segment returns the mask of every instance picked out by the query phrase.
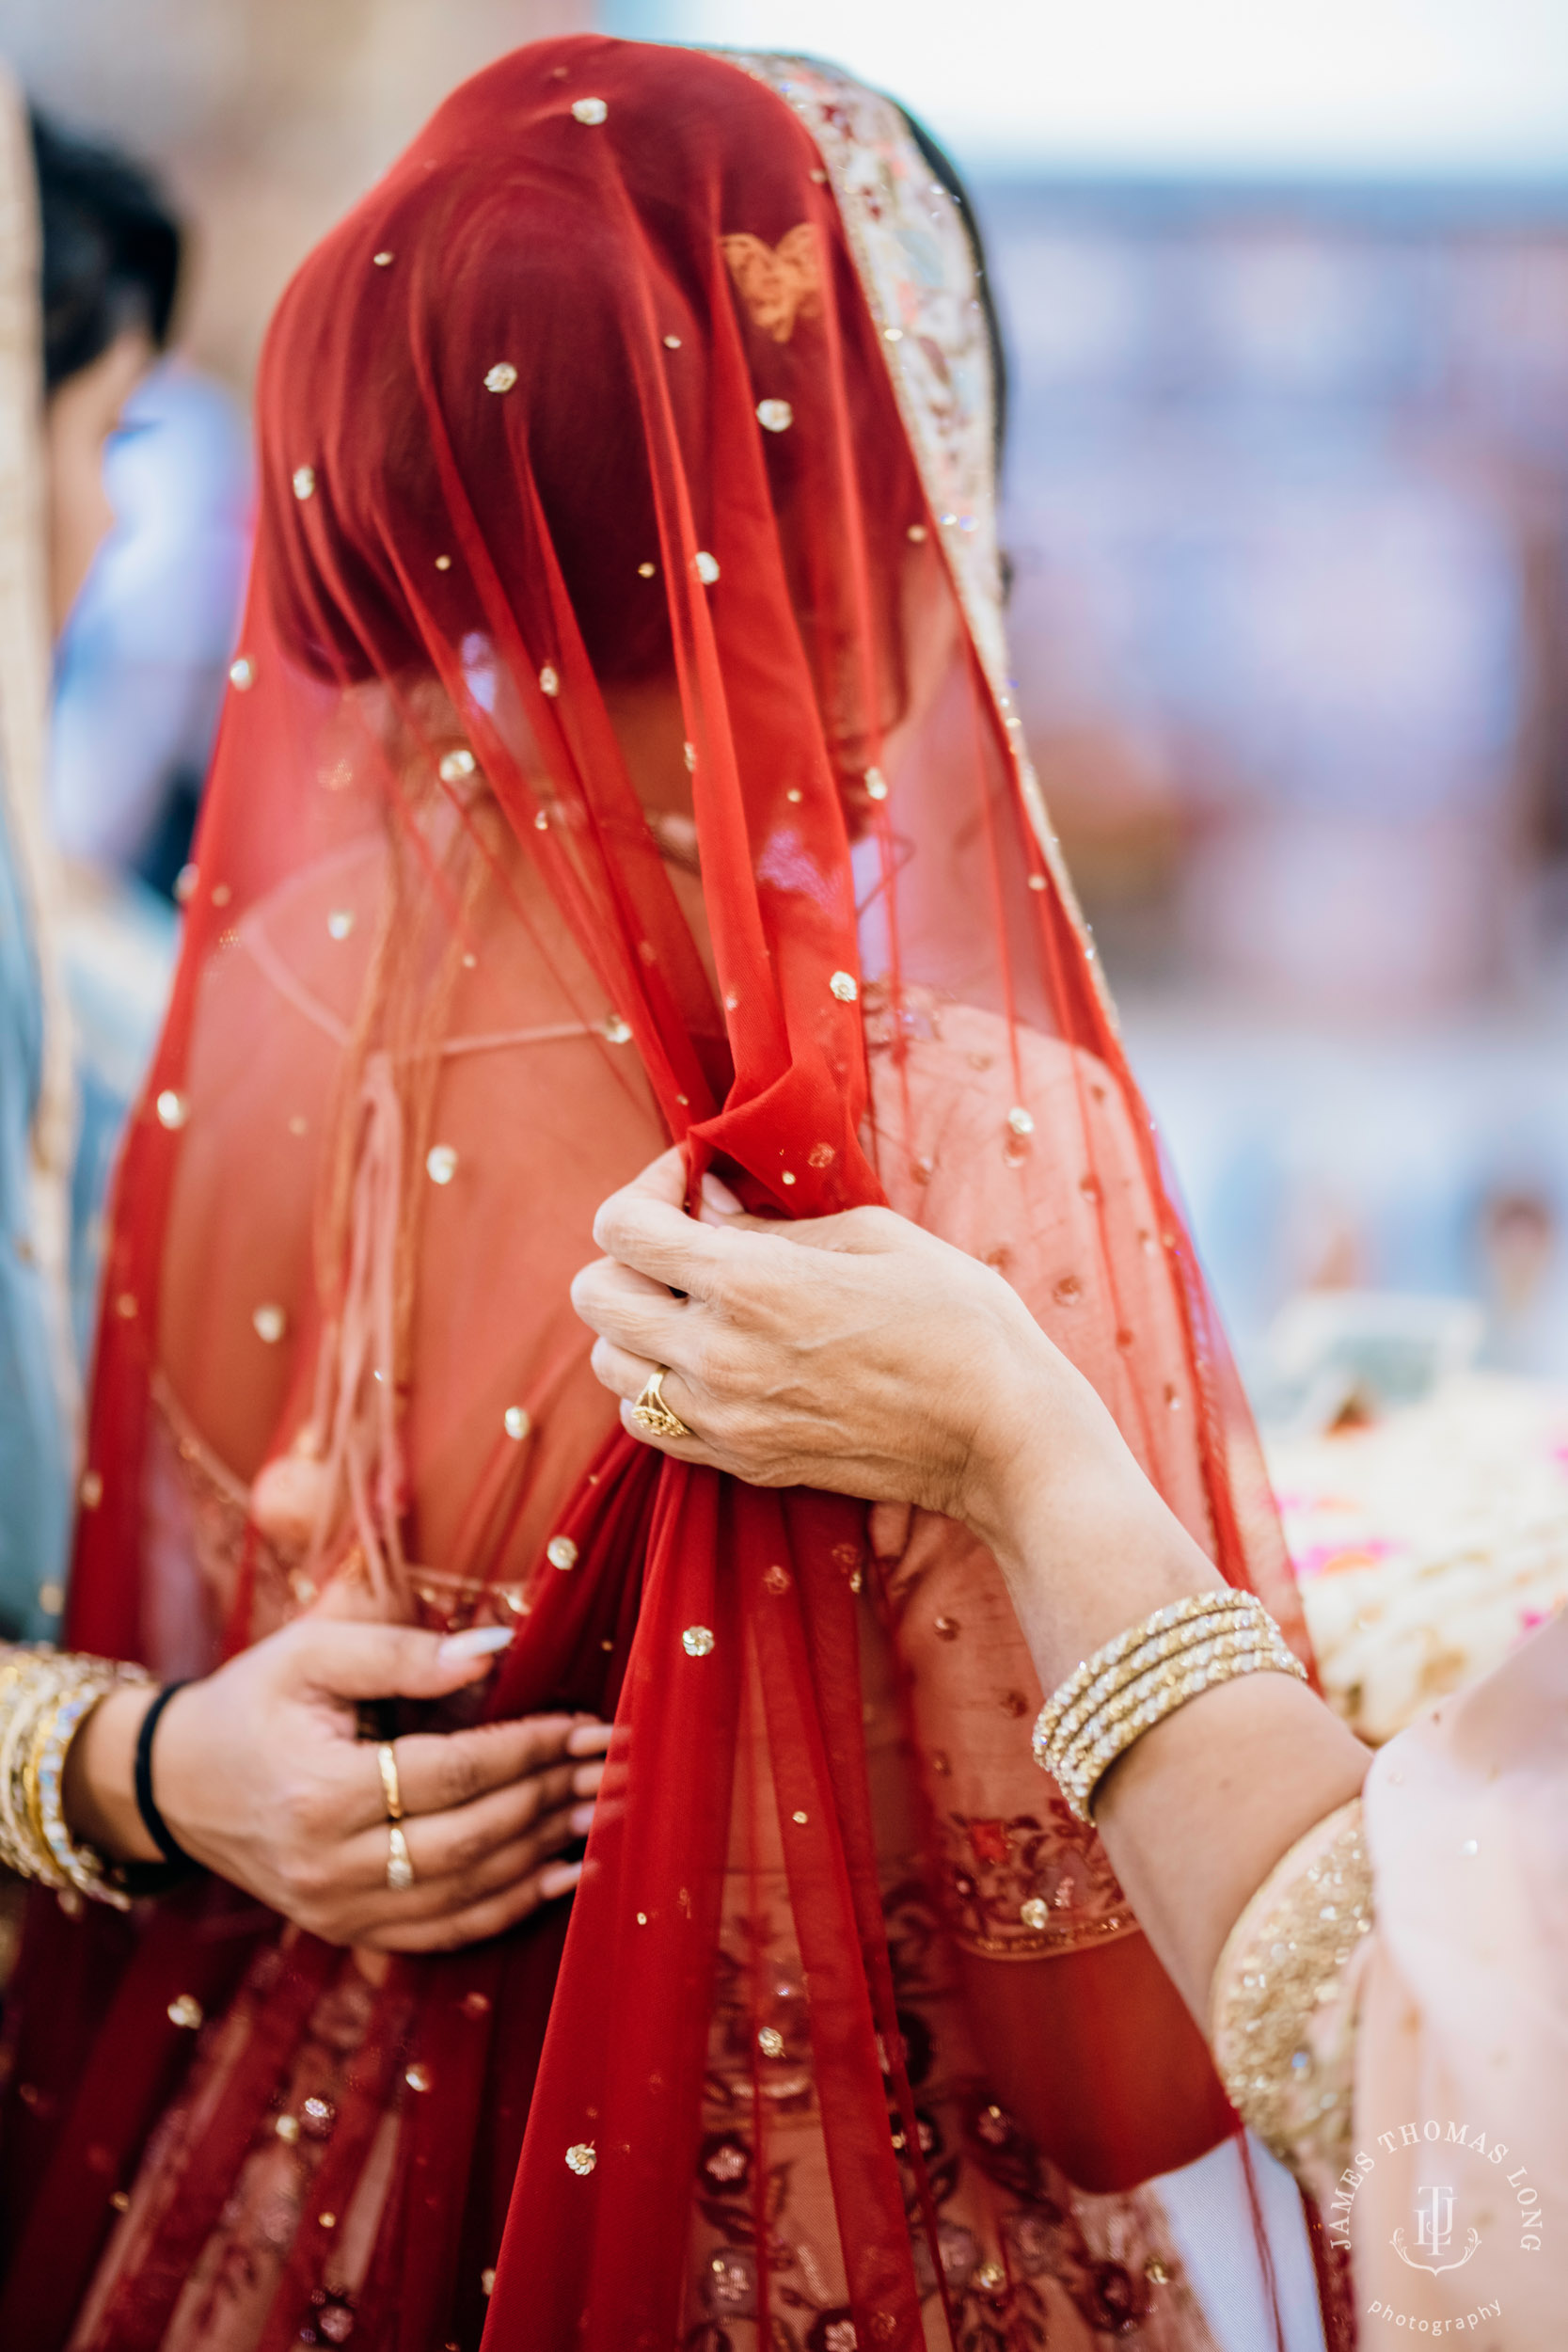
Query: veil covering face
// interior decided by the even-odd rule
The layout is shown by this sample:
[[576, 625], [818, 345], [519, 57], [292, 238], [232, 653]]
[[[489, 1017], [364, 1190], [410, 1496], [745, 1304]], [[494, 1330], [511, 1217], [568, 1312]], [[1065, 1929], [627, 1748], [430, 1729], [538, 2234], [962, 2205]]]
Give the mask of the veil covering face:
[[495, 1943], [418, 1963], [334, 1951], [213, 1883], [127, 1925], [40, 1913], [19, 1981], [7, 2151], [16, 2251], [0, 2335], [79, 2348], [469, 2344], [812, 2352], [864, 2347], [1208, 2346], [1210, 2332], [1142, 2182], [1232, 2128], [1195, 2030], [1138, 1934], [1102, 1853], [1029, 1758], [1038, 1689], [994, 1564], [953, 1524], [917, 1514], [895, 1557], [876, 1557], [862, 1503], [759, 1490], [662, 1460], [623, 1437], [567, 1298], [598, 1201], [674, 1137], [761, 1209], [794, 1217], [881, 1200], [1000, 1267], [1109, 1404], [1140, 1462], [1198, 1541], [1305, 1645], [1258, 1458], [1028, 767], [1006, 680], [995, 530], [992, 366], [970, 230], [896, 108], [825, 67], [572, 38], [518, 51], [465, 86], [293, 282], [272, 327], [260, 389], [263, 490], [255, 576], [198, 843], [173, 1009], [118, 1184], [71, 1628], [73, 1644], [190, 1674], [315, 1605], [516, 1631], [486, 1705], [612, 1711], [618, 1729], [578, 1898]]

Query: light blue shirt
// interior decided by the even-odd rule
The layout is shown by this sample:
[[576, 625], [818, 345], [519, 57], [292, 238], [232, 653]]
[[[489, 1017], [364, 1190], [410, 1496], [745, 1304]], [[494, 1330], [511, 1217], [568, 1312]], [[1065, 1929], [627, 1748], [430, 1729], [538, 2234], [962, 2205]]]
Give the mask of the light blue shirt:
[[71, 1440], [58, 1391], [54, 1348], [55, 1320], [44, 1270], [35, 1258], [30, 1224], [32, 1129], [42, 1068], [42, 1006], [26, 904], [4, 816], [0, 809], [0, 1636], [38, 1639], [54, 1632], [57, 1618], [40, 1601], [40, 1591], [63, 1589], [71, 1528]]

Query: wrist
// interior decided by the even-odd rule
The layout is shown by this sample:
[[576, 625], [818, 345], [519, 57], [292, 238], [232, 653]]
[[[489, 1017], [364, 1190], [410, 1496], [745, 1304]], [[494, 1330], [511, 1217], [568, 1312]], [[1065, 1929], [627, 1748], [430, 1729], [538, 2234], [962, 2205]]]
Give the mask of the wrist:
[[1112, 1511], [1137, 1504], [1136, 1489], [1145, 1484], [1110, 1414], [1088, 1381], [1070, 1366], [1030, 1318], [1023, 1328], [1008, 1331], [1009, 1345], [991, 1359], [997, 1367], [981, 1400], [964, 1483], [961, 1517], [998, 1559], [1006, 1574], [1038, 1561], [1065, 1536], [1078, 1542]]
[[977, 1480], [975, 1515], [969, 1522], [997, 1560], [1043, 1685], [1048, 1692], [1085, 1657], [1151, 1612], [1223, 1582], [1212, 1562], [1149, 1483], [1096, 1391], [1076, 1373], [1066, 1382], [1058, 1359], [1049, 1384], [1039, 1384], [1033, 1408], [1014, 1414], [1004, 1452], [995, 1449]]
[[115, 1861], [155, 1862], [162, 1858], [141, 1821], [135, 1792], [135, 1751], [142, 1721], [157, 1693], [151, 1686], [126, 1684], [112, 1691], [92, 1709], [67, 1752], [62, 1789], [62, 1809], [71, 1836]]
[[1018, 1297], [996, 1276], [992, 1312], [954, 1366], [954, 1386], [965, 1398], [960, 1457], [955, 1480], [955, 1500], [947, 1508], [1000, 1558], [1016, 1550], [1040, 1510], [1042, 1486], [1062, 1469], [1059, 1431], [1076, 1373], [1055, 1350]]

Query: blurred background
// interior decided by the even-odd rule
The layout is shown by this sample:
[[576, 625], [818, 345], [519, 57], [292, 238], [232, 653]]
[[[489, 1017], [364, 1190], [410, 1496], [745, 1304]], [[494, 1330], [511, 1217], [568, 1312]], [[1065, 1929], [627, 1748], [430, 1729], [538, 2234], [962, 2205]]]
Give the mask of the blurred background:
[[[68, 630], [59, 663], [55, 820], [72, 856], [166, 895], [182, 858], [231, 642], [248, 525], [247, 389], [268, 310], [295, 262], [463, 75], [510, 45], [558, 29], [818, 51], [896, 91], [949, 147], [974, 188], [1011, 346], [1014, 394], [1005, 515], [1019, 688], [1039, 768], [1234, 1334], [1262, 1399], [1294, 1393], [1287, 1305], [1302, 1296], [1391, 1297], [1395, 1350], [1472, 1353], [1499, 1370], [1568, 1376], [1568, 49], [1563, 0], [972, 0], [960, 12], [914, 0], [0, 0], [0, 43], [36, 99], [70, 127], [109, 135], [161, 171], [196, 240], [177, 355], [138, 396], [111, 464], [119, 522]], [[1467, 1300], [1473, 1312], [1423, 1318], [1409, 1298]]]

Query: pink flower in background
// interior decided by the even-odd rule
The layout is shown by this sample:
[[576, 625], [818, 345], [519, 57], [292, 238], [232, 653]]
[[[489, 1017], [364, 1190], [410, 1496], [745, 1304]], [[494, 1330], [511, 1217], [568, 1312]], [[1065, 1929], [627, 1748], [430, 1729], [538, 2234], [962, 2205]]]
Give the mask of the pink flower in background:
[[1403, 1549], [1402, 1546], [1383, 1538], [1368, 1538], [1354, 1544], [1323, 1543], [1308, 1546], [1291, 1554], [1291, 1563], [1298, 1579], [1338, 1574], [1374, 1565]]

